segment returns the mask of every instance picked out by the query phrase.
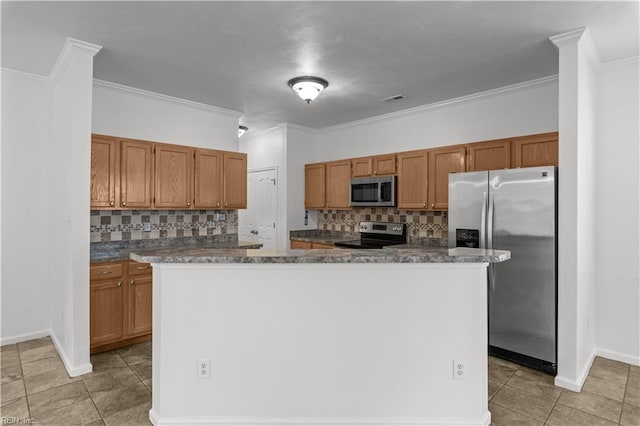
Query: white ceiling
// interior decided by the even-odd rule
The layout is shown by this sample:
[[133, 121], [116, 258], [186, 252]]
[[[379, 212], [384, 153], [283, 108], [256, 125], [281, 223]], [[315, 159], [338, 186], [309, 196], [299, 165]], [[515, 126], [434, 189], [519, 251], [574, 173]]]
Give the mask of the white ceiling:
[[[588, 27], [603, 63], [640, 55], [639, 3], [602, 1], [571, 2], [433, 2], [429, 1], [397, 2], [12, 2], [2, 1], [2, 67], [48, 76], [67, 36], [104, 46], [95, 59], [94, 78], [242, 112], [241, 122], [253, 129], [289, 122], [314, 128], [322, 128], [556, 74], [558, 65], [557, 52], [547, 37], [582, 27]], [[287, 80], [298, 75], [317, 75], [330, 81], [330, 87], [308, 106], [287, 87]], [[393, 104], [381, 100], [401, 93], [408, 99]]]

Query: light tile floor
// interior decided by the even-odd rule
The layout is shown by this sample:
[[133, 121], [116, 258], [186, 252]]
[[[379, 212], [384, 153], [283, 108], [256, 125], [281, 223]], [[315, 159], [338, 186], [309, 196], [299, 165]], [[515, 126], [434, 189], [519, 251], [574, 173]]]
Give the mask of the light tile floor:
[[[75, 378], [69, 378], [56, 351], [48, 337], [12, 345], [3, 346], [1, 354], [2, 377], [0, 407], [3, 425], [9, 423], [9, 418], [32, 419], [34, 424], [51, 426], [64, 425], [149, 425], [148, 412], [151, 406], [151, 343], [147, 342], [91, 356], [94, 372]], [[495, 358], [489, 357], [489, 408], [492, 414], [492, 424], [501, 426], [524, 425], [575, 426], [610, 425], [640, 426], [640, 368], [602, 358], [596, 358], [582, 391], [575, 393], [553, 386], [553, 378], [537, 371]]]

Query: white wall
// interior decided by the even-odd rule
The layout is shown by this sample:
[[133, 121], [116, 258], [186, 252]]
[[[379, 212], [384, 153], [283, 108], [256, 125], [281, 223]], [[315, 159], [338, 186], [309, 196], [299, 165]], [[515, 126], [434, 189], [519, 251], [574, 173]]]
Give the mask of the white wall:
[[597, 111], [596, 180], [596, 214], [598, 225], [596, 229], [596, 287], [595, 292], [596, 344], [599, 354], [622, 361], [640, 365], [640, 169], [639, 86], [640, 61], [636, 58], [631, 61], [606, 66], [599, 72], [597, 93], [598, 103]]
[[559, 173], [558, 250], [558, 375], [554, 381], [557, 385], [577, 391], [581, 389], [595, 355], [595, 314], [593, 302], [594, 284], [595, 241], [594, 168], [595, 133], [596, 79], [594, 68], [597, 64], [596, 54], [587, 30], [579, 30], [553, 37], [552, 41], [559, 47], [559, 162], [561, 166]]
[[183, 145], [232, 151], [238, 151], [238, 141], [237, 132], [240, 113], [184, 100], [101, 81], [94, 81], [94, 91], [92, 132], [102, 134]]
[[[153, 264], [154, 295], [153, 396], [151, 415], [155, 425], [184, 424], [269, 425], [488, 425], [487, 396], [487, 319], [486, 264], [213, 264], [160, 264]], [[211, 379], [197, 379], [197, 359], [210, 359]], [[463, 360], [467, 377], [463, 380], [453, 380], [453, 359]]]
[[555, 131], [558, 127], [557, 79], [549, 78], [509, 88], [488, 92], [415, 109], [410, 113], [401, 113], [322, 130], [319, 134], [319, 156], [317, 161], [326, 161], [365, 155], [388, 153], [507, 137]]
[[52, 153], [49, 179], [50, 191], [47, 201], [52, 208], [48, 216], [51, 231], [50, 250], [51, 307], [52, 337], [68, 372], [72, 377], [90, 372], [89, 351], [89, 234], [91, 123], [93, 57], [101, 47], [68, 39], [52, 74], [52, 122], [51, 133]]
[[48, 218], [50, 214], [49, 191], [51, 145], [50, 141], [51, 121], [51, 92], [49, 79], [3, 69], [0, 76], [2, 80], [2, 158], [2, 237], [1, 338], [2, 344], [48, 334], [50, 328], [51, 296], [49, 281], [49, 252], [50, 236]]
[[286, 143], [288, 184], [287, 191], [287, 230], [317, 229], [317, 210], [309, 210], [307, 213], [308, 219], [306, 226], [304, 222], [305, 211], [304, 204], [305, 189], [304, 178], [304, 164], [316, 162], [318, 157], [318, 152], [317, 133], [310, 130], [296, 126], [288, 125]]
[[[286, 162], [286, 125], [281, 125], [260, 132], [254, 133], [248, 132], [240, 139], [239, 146], [239, 151], [247, 153], [247, 164], [248, 171], [273, 167], [277, 167], [277, 204], [276, 245], [276, 249], [286, 249], [288, 241], [288, 232], [286, 228], [287, 202], [287, 186], [288, 180]], [[243, 223], [243, 216], [248, 214], [248, 210], [253, 208], [249, 203], [247, 210], [240, 210], [239, 213], [239, 223]]]

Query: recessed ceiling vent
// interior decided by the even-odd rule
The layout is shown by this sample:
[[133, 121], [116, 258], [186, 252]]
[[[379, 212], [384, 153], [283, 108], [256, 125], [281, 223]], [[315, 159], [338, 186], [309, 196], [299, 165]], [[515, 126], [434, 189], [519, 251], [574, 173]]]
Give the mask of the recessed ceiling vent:
[[404, 95], [399, 95], [401, 94], [393, 96], [387, 98], [383, 100], [384, 102], [389, 103], [395, 102], [406, 99]]

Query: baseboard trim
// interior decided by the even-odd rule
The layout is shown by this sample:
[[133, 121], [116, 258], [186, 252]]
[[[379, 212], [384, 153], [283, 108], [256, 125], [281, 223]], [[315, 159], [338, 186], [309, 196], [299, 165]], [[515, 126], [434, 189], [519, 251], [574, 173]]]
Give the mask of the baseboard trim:
[[640, 356], [636, 356], [622, 353], [601, 348], [596, 348], [596, 355], [605, 358], [612, 360], [621, 362], [637, 366], [640, 366]]
[[555, 376], [554, 385], [576, 392], [580, 392], [588, 375], [594, 360], [596, 356], [596, 351], [594, 350], [591, 355], [588, 362], [584, 366], [580, 374], [576, 380], [572, 380], [560, 375]]
[[50, 336], [53, 343], [60, 357], [67, 372], [70, 377], [75, 377], [92, 372], [92, 365], [90, 362], [76, 366], [69, 359], [66, 352], [56, 336], [53, 332], [50, 332]]
[[50, 336], [51, 332], [50, 330], [43, 330], [39, 331], [15, 336], [5, 337], [0, 338], [0, 344], [2, 346], [41, 338], [45, 337]]
[[149, 412], [149, 420], [156, 426], [191, 425], [259, 426], [433, 426], [437, 425], [446, 426], [460, 426], [464, 425], [471, 426], [486, 426], [490, 424], [491, 416], [488, 410], [482, 418], [476, 421], [465, 419], [392, 418], [351, 418], [293, 417], [287, 418], [231, 417], [172, 418], [164, 419], [158, 418], [152, 408]]

